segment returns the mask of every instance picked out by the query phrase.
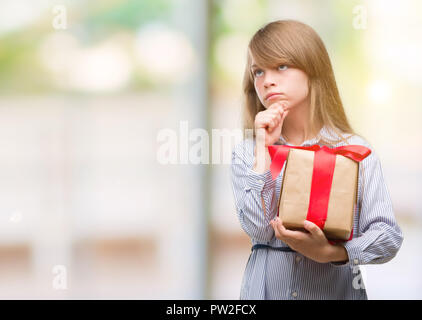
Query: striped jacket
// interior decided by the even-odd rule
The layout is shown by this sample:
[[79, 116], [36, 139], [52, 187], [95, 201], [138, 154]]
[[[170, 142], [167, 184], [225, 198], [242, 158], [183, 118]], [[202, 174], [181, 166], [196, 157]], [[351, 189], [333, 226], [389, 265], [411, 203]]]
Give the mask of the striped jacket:
[[[353, 239], [343, 244], [348, 254], [349, 259], [347, 263], [318, 263], [296, 252], [286, 252], [265, 248], [252, 251], [247, 262], [242, 281], [240, 299], [368, 299], [358, 265], [386, 263], [395, 256], [402, 244], [403, 236], [395, 218], [391, 200], [385, 181], [380, 161], [373, 149], [362, 137], [354, 135], [348, 137], [349, 144], [363, 145], [371, 149], [372, 153], [359, 164], [358, 195], [358, 205], [355, 209], [354, 216]], [[232, 151], [231, 178], [237, 216], [241, 227], [251, 239], [251, 245], [264, 244], [274, 247], [288, 247], [285, 243], [275, 237], [274, 231], [269, 222], [276, 216], [279, 196], [285, 165], [276, 180], [272, 180], [270, 170], [260, 175], [253, 170], [255, 139], [244, 139], [241, 143], [237, 144]], [[334, 139], [339, 137], [327, 127], [323, 127], [315, 138], [303, 142], [300, 146], [309, 146], [315, 144], [324, 145], [323, 138]], [[284, 139], [280, 136], [280, 144], [290, 145]], [[345, 145], [345, 142], [338, 142], [335, 147]]]

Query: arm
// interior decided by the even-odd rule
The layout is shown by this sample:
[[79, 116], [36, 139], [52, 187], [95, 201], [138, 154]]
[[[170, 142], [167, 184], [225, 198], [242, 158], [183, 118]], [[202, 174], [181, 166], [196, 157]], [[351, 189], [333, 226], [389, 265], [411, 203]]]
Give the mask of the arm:
[[246, 148], [235, 148], [232, 154], [231, 175], [231, 179], [237, 214], [239, 220], [242, 228], [248, 235], [252, 239], [262, 242], [269, 242], [274, 236], [274, 231], [269, 222], [276, 215], [277, 207], [277, 197], [275, 191], [276, 180], [272, 180], [271, 174], [269, 170], [269, 166], [271, 162], [267, 148], [265, 148], [266, 154], [265, 158], [265, 163], [260, 162], [255, 150], [248, 156], [254, 156], [254, 167], [248, 166], [245, 157], [247, 155]]
[[329, 261], [332, 262], [336, 263], [337, 262], [343, 264], [347, 263], [349, 259], [348, 256], [347, 250], [344, 247], [344, 246], [337, 244], [333, 245], [332, 244], [331, 249], [329, 255]]
[[347, 252], [349, 262], [355, 265], [362, 264], [379, 264], [388, 262], [396, 255], [403, 241], [403, 236], [400, 228], [396, 222], [390, 196], [385, 181], [380, 161], [373, 151], [370, 156], [362, 161], [362, 166], [364, 166], [364, 188], [362, 196], [362, 206], [359, 221], [359, 237], [354, 237], [353, 239], [342, 244]]

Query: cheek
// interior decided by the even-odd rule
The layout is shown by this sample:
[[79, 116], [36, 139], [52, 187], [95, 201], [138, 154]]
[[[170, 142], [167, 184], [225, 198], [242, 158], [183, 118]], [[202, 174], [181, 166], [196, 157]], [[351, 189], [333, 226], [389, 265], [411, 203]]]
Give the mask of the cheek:
[[293, 99], [297, 100], [301, 100], [307, 97], [308, 93], [308, 87], [307, 78], [300, 74], [296, 74], [295, 76], [291, 77], [291, 78], [287, 83], [289, 84], [288, 89], [288, 93]]
[[261, 79], [257, 79], [257, 81], [256, 79], [254, 83], [255, 89], [255, 90], [258, 96], [262, 103], [262, 96], [263, 88], [262, 81], [259, 80]]

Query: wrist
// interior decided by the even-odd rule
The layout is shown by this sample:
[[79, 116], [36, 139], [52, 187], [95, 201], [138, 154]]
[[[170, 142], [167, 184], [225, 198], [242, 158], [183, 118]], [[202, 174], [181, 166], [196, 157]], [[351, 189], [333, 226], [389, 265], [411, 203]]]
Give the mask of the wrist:
[[329, 244], [327, 256], [328, 260], [328, 262], [346, 262], [349, 260], [347, 250], [341, 244], [337, 244], [333, 245]]
[[253, 171], [254, 171], [258, 173], [264, 173], [269, 170], [271, 162], [271, 158], [269, 154], [268, 149], [263, 145], [261, 145], [257, 143], [255, 146], [254, 153]]

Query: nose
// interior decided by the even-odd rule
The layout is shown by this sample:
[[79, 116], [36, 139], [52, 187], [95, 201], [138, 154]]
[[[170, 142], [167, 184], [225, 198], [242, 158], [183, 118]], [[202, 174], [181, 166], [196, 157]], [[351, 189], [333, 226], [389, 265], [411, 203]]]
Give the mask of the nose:
[[263, 84], [265, 88], [267, 88], [276, 85], [275, 78], [271, 71], [267, 71], [264, 76], [264, 80]]

